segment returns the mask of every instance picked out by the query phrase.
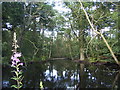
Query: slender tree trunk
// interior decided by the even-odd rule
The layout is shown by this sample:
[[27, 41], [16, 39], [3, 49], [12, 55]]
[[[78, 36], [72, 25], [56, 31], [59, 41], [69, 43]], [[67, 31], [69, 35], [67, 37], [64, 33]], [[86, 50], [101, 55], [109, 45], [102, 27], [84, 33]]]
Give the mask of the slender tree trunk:
[[51, 50], [50, 48], [49, 57], [50, 59], [51, 57]]
[[68, 45], [70, 57], [73, 61], [72, 51], [71, 38], [70, 32], [68, 35], [69, 35], [68, 41]]
[[52, 41], [50, 41], [50, 46], [49, 51], [50, 49], [49, 54], [49, 56], [47, 57], [51, 58], [52, 50]]
[[84, 60], [85, 59], [84, 54], [84, 49], [82, 48], [80, 48], [80, 60]]
[[80, 58], [78, 59], [83, 60], [85, 59], [84, 52], [84, 39], [83, 41], [84, 37], [83, 34], [83, 30], [80, 30], [79, 33], [79, 43], [80, 47], [79, 45], [80, 49]]
[[69, 48], [70, 56], [73, 61], [72, 51], [72, 48], [70, 42], [68, 46]]
[[40, 55], [44, 56], [45, 51], [43, 50], [44, 46], [44, 26], [42, 24], [42, 38], [41, 42], [42, 52], [41, 51], [42, 54]]

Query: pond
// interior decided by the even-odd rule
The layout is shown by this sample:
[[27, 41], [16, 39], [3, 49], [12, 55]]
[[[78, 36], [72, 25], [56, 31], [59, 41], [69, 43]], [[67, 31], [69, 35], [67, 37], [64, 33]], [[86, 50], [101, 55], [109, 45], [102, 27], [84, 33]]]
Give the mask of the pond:
[[[120, 88], [120, 72], [115, 72], [119, 70], [115, 69], [117, 68], [107, 67], [103, 65], [99, 66], [91, 65], [86, 65], [78, 63], [72, 62], [74, 61], [66, 60], [50, 60], [52, 61], [40, 62], [32, 62], [27, 64], [27, 67], [23, 67], [22, 69], [24, 70], [23, 88], [30, 88], [39, 89], [39, 84], [41, 80], [43, 82], [44, 90], [50, 89], [54, 89], [61, 88], [67, 90], [65, 89], [72, 90], [70, 89], [88, 88]], [[10, 79], [12, 76], [11, 70], [10, 66], [8, 66], [4, 65], [2, 69], [3, 71], [2, 79], [2, 84], [3, 88], [10, 88], [11, 84], [15, 83], [14, 81]]]

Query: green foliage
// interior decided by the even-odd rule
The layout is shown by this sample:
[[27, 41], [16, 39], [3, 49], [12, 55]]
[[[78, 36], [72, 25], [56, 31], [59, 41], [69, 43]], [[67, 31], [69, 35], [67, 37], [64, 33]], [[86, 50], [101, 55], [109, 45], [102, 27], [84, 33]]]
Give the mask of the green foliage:
[[[23, 85], [23, 83], [21, 82], [23, 79], [22, 71], [18, 71], [12, 70], [14, 71], [10, 71], [15, 73], [15, 74], [11, 79], [15, 80], [17, 83], [17, 85], [13, 85], [10, 87], [13, 87], [19, 90]], [[16, 66], [11, 66], [13, 67], [17, 70], [19, 69], [19, 64], [16, 68]]]
[[6, 23], [10, 23], [11, 26], [12, 24], [14, 28], [15, 27], [22, 24], [23, 22], [24, 11], [23, 6], [24, 8], [24, 3], [20, 2], [3, 2], [2, 5], [2, 14], [3, 18], [2, 16], [3, 22], [3, 26], [7, 28], [8, 28], [6, 25]]
[[92, 62], [96, 61], [96, 58], [89, 58], [90, 62]]
[[46, 60], [46, 56], [41, 56], [41, 60], [44, 60], [42, 61]]
[[[109, 51], [103, 41], [99, 35], [96, 35], [95, 37], [91, 35], [91, 28], [86, 18], [84, 13], [80, 7], [80, 3], [78, 2], [65, 2], [63, 6], [71, 10], [69, 11], [71, 12], [60, 13], [53, 9], [52, 5], [48, 5], [47, 3], [42, 2], [36, 3], [32, 3], [32, 2], [27, 4], [19, 2], [3, 2], [3, 6], [2, 11], [3, 15], [2, 18], [3, 22], [2, 29], [3, 27], [2, 36], [3, 37], [2, 44], [2, 56], [3, 62], [9, 62], [10, 54], [11, 56], [13, 31], [16, 30], [17, 34], [18, 42], [20, 48], [19, 49], [23, 54], [24, 55], [24, 59], [28, 61], [35, 60], [45, 60], [52, 57], [63, 57], [77, 59], [80, 57], [80, 48], [83, 48], [83, 54], [87, 57], [91, 57], [90, 61], [95, 61], [99, 59], [99, 55], [100, 56], [112, 57]], [[113, 4], [109, 2], [92, 2], [86, 3], [88, 2], [83, 2], [85, 8], [89, 16], [91, 21], [94, 25], [94, 26], [100, 33], [105, 27], [109, 27], [110, 31], [104, 31], [103, 34], [112, 48], [115, 54], [116, 53], [120, 53], [119, 44], [120, 43], [116, 41], [119, 39], [119, 33], [117, 28], [118, 26], [118, 14], [117, 10], [118, 8]], [[6, 24], [13, 25], [10, 27]]]

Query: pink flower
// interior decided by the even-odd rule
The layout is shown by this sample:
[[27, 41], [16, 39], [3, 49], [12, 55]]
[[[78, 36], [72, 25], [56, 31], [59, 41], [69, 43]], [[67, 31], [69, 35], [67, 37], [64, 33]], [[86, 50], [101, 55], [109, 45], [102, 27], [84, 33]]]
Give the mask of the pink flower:
[[12, 64], [16, 64], [13, 60], [12, 63]]
[[16, 58], [14, 61], [17, 63], [21, 61], [20, 60]]
[[18, 58], [16, 57], [21, 57], [21, 53], [16, 53], [15, 52], [14, 57]]
[[21, 57], [21, 53], [13, 53], [15, 54], [11, 57], [12, 61], [12, 65], [10, 66], [14, 67], [18, 65], [21, 65], [22, 67], [23, 63], [20, 63], [20, 59], [17, 57]]
[[11, 59], [13, 60], [14, 58], [12, 55]]
[[19, 63], [19, 65], [23, 66], [23, 63]]
[[17, 63], [21, 61], [16, 57], [21, 57], [21, 53], [16, 53], [10, 58]]

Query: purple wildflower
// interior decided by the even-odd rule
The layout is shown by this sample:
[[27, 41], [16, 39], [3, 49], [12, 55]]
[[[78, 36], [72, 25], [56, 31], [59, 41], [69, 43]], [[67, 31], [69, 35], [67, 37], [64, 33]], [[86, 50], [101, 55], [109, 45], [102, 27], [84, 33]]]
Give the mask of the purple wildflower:
[[13, 60], [12, 63], [14, 66], [16, 64]]
[[14, 57], [21, 57], [21, 53], [16, 53], [15, 52]]
[[21, 61], [20, 60], [16, 58], [14, 61], [17, 63]]
[[12, 55], [11, 59], [13, 60], [14, 58]]
[[13, 53], [15, 54], [11, 57], [12, 61], [12, 65], [11, 66], [13, 67], [17, 65], [18, 65], [18, 62], [20, 66], [21, 65], [22, 67], [23, 63], [20, 63], [20, 59], [17, 57], [21, 57], [21, 53]]
[[23, 63], [19, 63], [19, 65], [23, 66]]
[[16, 65], [12, 64], [11, 67], [14, 67]]

